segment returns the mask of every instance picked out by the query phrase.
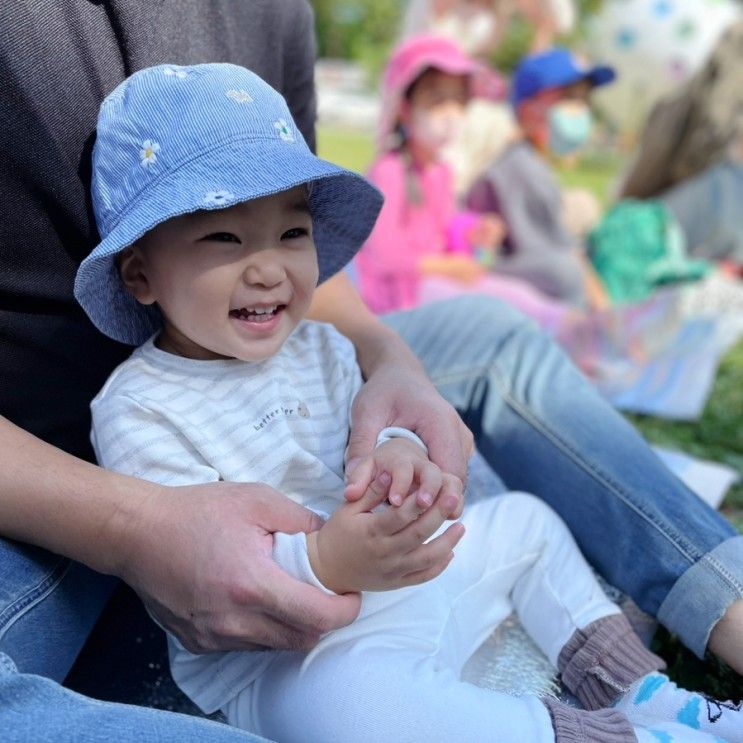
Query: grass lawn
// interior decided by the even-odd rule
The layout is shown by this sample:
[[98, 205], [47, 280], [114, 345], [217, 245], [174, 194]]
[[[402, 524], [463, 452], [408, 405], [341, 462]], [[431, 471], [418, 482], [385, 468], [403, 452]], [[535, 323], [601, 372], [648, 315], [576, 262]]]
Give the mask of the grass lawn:
[[371, 163], [374, 155], [374, 145], [372, 135], [355, 131], [319, 126], [317, 130], [318, 146], [318, 155], [351, 170], [362, 173], [366, 170]]
[[[628, 416], [650, 442], [681, 450], [695, 456], [724, 463], [743, 473], [743, 342], [739, 342], [724, 358], [711, 395], [701, 419], [694, 423], [679, 423], [643, 416]], [[669, 663], [670, 671], [677, 681], [691, 687], [703, 689], [715, 696], [726, 698], [742, 695], [740, 678], [711, 658], [701, 662], [664, 631], [659, 631], [655, 648]], [[318, 131], [318, 149], [321, 156], [351, 169], [363, 172], [371, 162], [374, 152], [372, 137], [362, 133], [320, 127]], [[592, 191], [604, 203], [612, 182], [617, 176], [618, 160], [604, 157], [589, 160], [557, 174], [564, 185], [584, 187]], [[728, 494], [720, 510], [743, 532], [743, 482], [739, 482]]]

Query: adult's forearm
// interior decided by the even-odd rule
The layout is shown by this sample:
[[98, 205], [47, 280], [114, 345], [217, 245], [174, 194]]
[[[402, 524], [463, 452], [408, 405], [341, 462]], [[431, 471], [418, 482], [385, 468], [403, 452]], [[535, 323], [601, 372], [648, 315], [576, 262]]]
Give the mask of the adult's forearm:
[[3, 452], [3, 465], [0, 469], [0, 535], [36, 545], [79, 561], [100, 572], [118, 575], [121, 564], [125, 561], [126, 535], [135, 516], [141, 517], [142, 502], [159, 489], [156, 485], [107, 471], [76, 458], [42, 441], [0, 417], [0, 446]]
[[406, 344], [395, 331], [383, 324], [366, 306], [346, 274], [342, 272], [323, 283], [317, 290], [309, 313], [311, 319], [331, 323], [354, 344], [358, 362], [366, 379], [380, 366], [392, 363], [397, 366], [423, 371], [421, 364]]

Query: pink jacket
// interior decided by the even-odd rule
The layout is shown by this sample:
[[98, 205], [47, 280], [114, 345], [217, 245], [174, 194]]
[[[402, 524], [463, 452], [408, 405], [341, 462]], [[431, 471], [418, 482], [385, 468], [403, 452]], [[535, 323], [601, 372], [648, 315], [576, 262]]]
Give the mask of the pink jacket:
[[434, 163], [416, 172], [421, 199], [421, 204], [410, 204], [406, 192], [405, 161], [399, 152], [389, 152], [380, 157], [371, 167], [367, 177], [384, 193], [385, 202], [372, 234], [356, 258], [361, 293], [368, 306], [377, 314], [415, 306], [418, 300], [419, 262], [423, 256], [445, 252], [450, 242], [449, 229], [456, 219], [452, 174], [444, 163]]

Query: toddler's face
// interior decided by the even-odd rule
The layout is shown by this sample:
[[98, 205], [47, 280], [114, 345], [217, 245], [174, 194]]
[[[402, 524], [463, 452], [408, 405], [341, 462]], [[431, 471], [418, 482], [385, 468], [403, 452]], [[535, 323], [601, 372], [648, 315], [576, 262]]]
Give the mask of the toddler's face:
[[456, 139], [463, 119], [464, 109], [468, 99], [468, 80], [466, 76], [449, 74], [435, 69], [429, 69], [413, 84], [401, 108], [400, 119], [407, 129], [409, 140], [429, 155], [434, 156]]
[[130, 292], [143, 304], [157, 303], [164, 317], [164, 327], [156, 343], [161, 349], [186, 357], [200, 359], [235, 358], [245, 360], [260, 360], [275, 354], [307, 312], [318, 278], [318, 267], [305, 186], [218, 210], [196, 212], [171, 219], [155, 228], [122, 254], [120, 266], [122, 279]]

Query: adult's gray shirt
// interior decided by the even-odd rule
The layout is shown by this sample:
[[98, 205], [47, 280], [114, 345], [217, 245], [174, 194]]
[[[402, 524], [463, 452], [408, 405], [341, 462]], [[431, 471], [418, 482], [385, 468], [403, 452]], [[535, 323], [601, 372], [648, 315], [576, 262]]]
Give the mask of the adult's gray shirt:
[[285, 96], [300, 130], [314, 149], [315, 104], [313, 78], [315, 50], [312, 8], [303, 0], [14, 0], [0, 3], [0, 209], [0, 414], [45, 440], [76, 455], [91, 458], [88, 404], [112, 370], [132, 349], [110, 341], [95, 330], [75, 302], [72, 291], [76, 268], [99, 240], [88, 202], [90, 156], [98, 109], [103, 98], [126, 77], [138, 69], [161, 63], [231, 62], [252, 69]]

